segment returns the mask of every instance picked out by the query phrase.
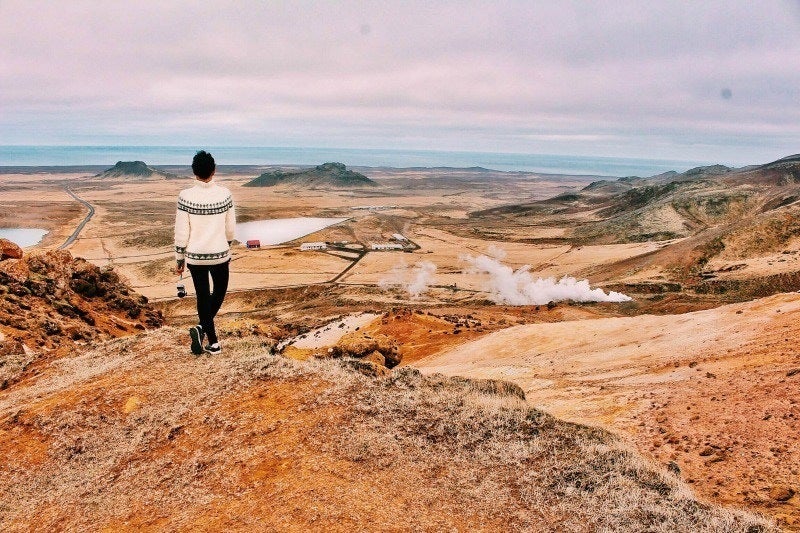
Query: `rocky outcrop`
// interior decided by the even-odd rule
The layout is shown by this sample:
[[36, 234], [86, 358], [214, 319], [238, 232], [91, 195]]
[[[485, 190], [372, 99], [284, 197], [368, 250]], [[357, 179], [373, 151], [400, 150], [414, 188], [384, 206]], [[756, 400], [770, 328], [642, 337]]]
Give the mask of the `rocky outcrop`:
[[328, 355], [335, 358], [342, 358], [347, 357], [369, 362], [390, 368], [397, 366], [402, 359], [397, 341], [386, 335], [379, 334], [373, 335], [360, 332], [355, 332], [344, 336], [329, 352]]
[[0, 261], [0, 329], [3, 337], [0, 346], [0, 383], [6, 385], [21, 374], [30, 363], [43, 354], [68, 352], [78, 344], [96, 340], [101, 340], [159, 327], [164, 323], [162, 314], [151, 307], [145, 297], [137, 293], [110, 268], [100, 268], [80, 258], [74, 259], [68, 251], [57, 250], [36, 253], [19, 258], [8, 258]]
[[0, 261], [7, 259], [18, 259], [22, 257], [23, 253], [22, 249], [16, 244], [6, 239], [0, 239]]

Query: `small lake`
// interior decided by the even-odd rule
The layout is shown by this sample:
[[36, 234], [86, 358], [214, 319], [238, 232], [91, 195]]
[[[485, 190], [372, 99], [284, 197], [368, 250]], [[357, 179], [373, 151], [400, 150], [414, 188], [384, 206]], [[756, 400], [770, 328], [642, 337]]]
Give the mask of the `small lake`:
[[0, 238], [4, 238], [9, 240], [24, 248], [38, 244], [48, 232], [47, 230], [36, 228], [0, 228]]
[[332, 225], [348, 220], [347, 218], [326, 218], [299, 217], [295, 218], [262, 220], [236, 224], [236, 240], [244, 244], [247, 240], [260, 240], [261, 245], [275, 245], [287, 242], [321, 230]]

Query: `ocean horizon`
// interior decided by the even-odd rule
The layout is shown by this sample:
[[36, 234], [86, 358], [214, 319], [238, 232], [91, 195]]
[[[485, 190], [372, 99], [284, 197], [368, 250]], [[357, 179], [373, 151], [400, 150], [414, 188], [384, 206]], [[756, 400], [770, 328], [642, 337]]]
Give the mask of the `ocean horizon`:
[[451, 167], [458, 168], [481, 167], [494, 170], [608, 176], [650, 176], [673, 170], [681, 172], [709, 162], [612, 157], [574, 156], [570, 155], [420, 150], [328, 148], [304, 147], [154, 146], [0, 145], [0, 166], [54, 166], [113, 165], [118, 161], [140, 160], [152, 165], [189, 165], [192, 157], [198, 149], [208, 150], [214, 155], [219, 165], [314, 165], [335, 160], [352, 167]]

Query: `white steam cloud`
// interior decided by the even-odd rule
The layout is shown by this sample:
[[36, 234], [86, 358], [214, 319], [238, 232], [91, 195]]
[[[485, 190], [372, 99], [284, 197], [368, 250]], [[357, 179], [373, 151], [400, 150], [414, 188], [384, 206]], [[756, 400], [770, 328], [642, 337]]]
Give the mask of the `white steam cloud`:
[[529, 273], [530, 266], [526, 265], [515, 271], [510, 267], [501, 263], [497, 257], [504, 258], [505, 252], [493, 246], [488, 252], [495, 257], [484, 255], [477, 256], [465, 255], [460, 258], [470, 264], [472, 272], [489, 274], [485, 289], [495, 303], [510, 305], [543, 305], [552, 302], [570, 300], [578, 302], [622, 302], [632, 300], [626, 295], [612, 291], [606, 293], [600, 288], [591, 289], [588, 280], [579, 281], [575, 278], [566, 276], [557, 281], [553, 278], [535, 278]]
[[431, 261], [420, 261], [410, 268], [403, 260], [384, 277], [377, 283], [384, 291], [392, 287], [402, 287], [412, 298], [416, 298], [428, 290], [429, 286], [432, 284], [437, 267]]

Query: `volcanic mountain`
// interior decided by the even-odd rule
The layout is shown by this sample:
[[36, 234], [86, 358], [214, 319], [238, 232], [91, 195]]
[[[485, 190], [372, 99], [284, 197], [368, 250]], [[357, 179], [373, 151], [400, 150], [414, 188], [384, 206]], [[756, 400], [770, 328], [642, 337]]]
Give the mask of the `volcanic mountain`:
[[176, 179], [180, 177], [177, 175], [159, 170], [146, 164], [144, 161], [118, 161], [114, 166], [96, 175], [97, 178], [147, 178]]
[[372, 187], [379, 186], [376, 182], [360, 173], [348, 170], [344, 164], [336, 162], [330, 162], [304, 170], [286, 172], [280, 169], [264, 173], [244, 185], [250, 187], [268, 187], [280, 185], [286, 185], [310, 188], [339, 188]]

